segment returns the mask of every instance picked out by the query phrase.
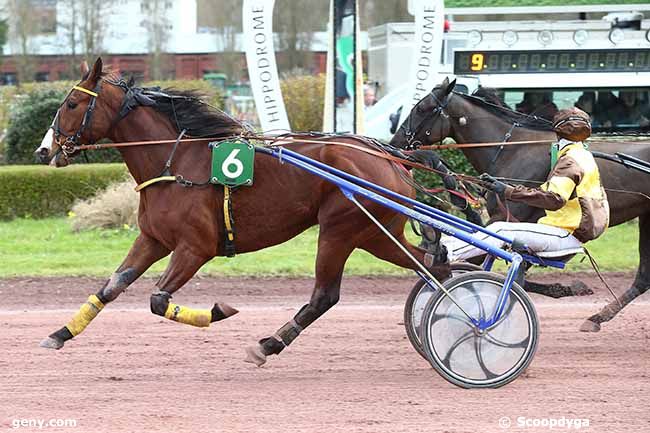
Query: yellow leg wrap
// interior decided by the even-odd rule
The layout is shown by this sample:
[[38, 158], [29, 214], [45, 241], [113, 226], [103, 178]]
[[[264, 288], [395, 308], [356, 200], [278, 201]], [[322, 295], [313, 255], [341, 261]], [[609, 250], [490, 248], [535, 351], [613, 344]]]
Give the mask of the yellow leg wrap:
[[203, 309], [194, 309], [170, 303], [165, 313], [165, 317], [173, 321], [198, 327], [207, 327], [210, 325], [212, 316], [211, 310]]
[[71, 320], [65, 325], [73, 336], [80, 334], [97, 315], [104, 307], [104, 304], [100, 301], [96, 295], [90, 295], [86, 303], [81, 306], [79, 310]]

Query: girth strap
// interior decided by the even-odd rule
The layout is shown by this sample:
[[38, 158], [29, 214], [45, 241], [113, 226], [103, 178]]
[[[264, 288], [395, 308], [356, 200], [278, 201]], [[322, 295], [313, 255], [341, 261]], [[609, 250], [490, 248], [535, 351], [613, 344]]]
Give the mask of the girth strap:
[[223, 204], [224, 224], [225, 231], [224, 246], [224, 254], [228, 257], [234, 257], [236, 254], [234, 225], [234, 218], [232, 208], [232, 200], [231, 198], [232, 192], [230, 187], [224, 185], [224, 200]]
[[163, 176], [155, 178], [146, 181], [136, 186], [135, 189], [136, 192], [140, 192], [142, 190], [155, 183], [162, 182], [173, 182], [177, 181], [177, 177], [175, 176]]

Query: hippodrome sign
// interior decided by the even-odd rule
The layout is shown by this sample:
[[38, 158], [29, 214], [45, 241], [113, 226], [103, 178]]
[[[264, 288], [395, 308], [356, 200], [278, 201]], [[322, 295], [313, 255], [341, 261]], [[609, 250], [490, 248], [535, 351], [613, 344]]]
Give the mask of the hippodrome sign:
[[272, 24], [273, 11], [275, 0], [243, 0], [243, 36], [250, 81], [256, 107], [262, 130], [269, 132], [277, 131], [279, 133], [291, 131], [280, 86], [275, 54]]
[[415, 17], [415, 40], [413, 58], [409, 72], [409, 85], [406, 102], [402, 110], [400, 118], [400, 124], [404, 121], [415, 105], [419, 101], [437, 84], [438, 78], [437, 74], [440, 68], [443, 35], [444, 31], [444, 0], [414, 0], [412, 4]]
[[[359, 133], [363, 131], [363, 115], [362, 70], [359, 40], [358, 0], [331, 0], [330, 29], [324, 120], [324, 131], [353, 131]], [[258, 115], [262, 129], [267, 132], [291, 130], [281, 92], [273, 40], [272, 19], [275, 0], [243, 0], [243, 36], [250, 81]], [[335, 94], [337, 88], [345, 89], [339, 92], [348, 96], [345, 103], [337, 104]]]

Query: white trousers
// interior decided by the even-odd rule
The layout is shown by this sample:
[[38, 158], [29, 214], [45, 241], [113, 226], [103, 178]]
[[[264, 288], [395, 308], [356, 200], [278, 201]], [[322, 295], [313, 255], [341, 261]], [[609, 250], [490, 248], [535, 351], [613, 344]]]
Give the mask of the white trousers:
[[[581, 242], [566, 230], [561, 228], [542, 224], [532, 223], [504, 222], [497, 222], [485, 227], [490, 231], [518, 241], [526, 245], [533, 251], [537, 253], [557, 253], [557, 256], [561, 256], [563, 251], [571, 251], [582, 246]], [[461, 240], [450, 236], [444, 236], [441, 240], [448, 250], [448, 257], [450, 261], [460, 261], [485, 254], [484, 251]], [[506, 244], [505, 242], [481, 232], [471, 235], [497, 248], [503, 248]]]

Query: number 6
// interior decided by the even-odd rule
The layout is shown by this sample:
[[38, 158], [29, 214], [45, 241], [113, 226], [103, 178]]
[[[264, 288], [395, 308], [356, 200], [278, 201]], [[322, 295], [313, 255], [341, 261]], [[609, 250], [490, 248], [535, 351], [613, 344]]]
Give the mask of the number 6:
[[[240, 151], [240, 149], [234, 149], [223, 162], [221, 168], [222, 172], [226, 177], [231, 178], [236, 178], [242, 174], [244, 170], [244, 167], [242, 162], [236, 158]], [[234, 170], [230, 170], [231, 166], [234, 166]]]

